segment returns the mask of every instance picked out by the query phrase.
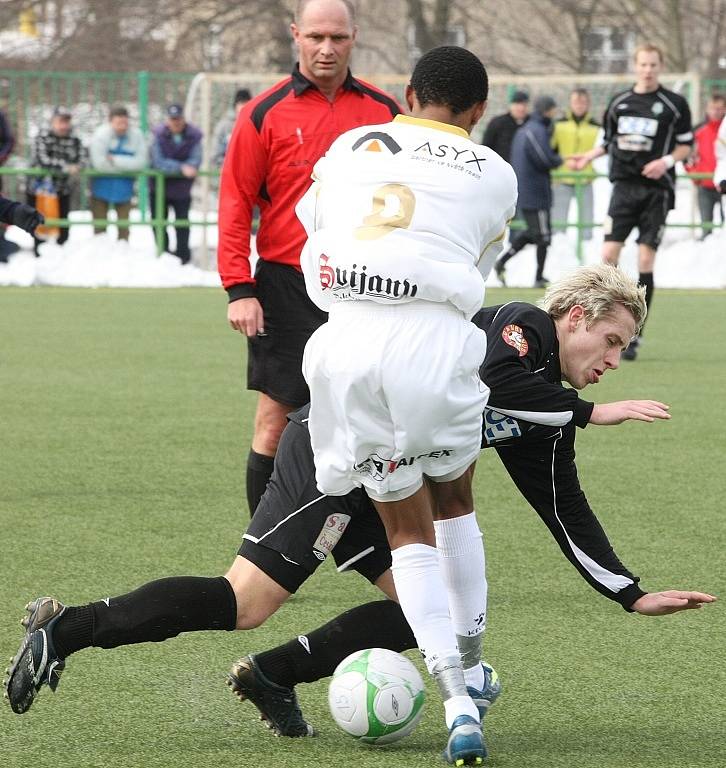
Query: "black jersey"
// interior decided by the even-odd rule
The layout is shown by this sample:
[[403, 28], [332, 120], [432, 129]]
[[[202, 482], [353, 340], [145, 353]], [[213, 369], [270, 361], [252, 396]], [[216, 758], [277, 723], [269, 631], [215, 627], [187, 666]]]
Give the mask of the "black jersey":
[[[578, 483], [574, 446], [576, 428], [586, 426], [594, 405], [581, 399], [575, 390], [563, 386], [559, 361], [559, 347], [554, 323], [543, 310], [522, 302], [512, 302], [501, 306], [482, 309], [472, 320], [487, 333], [487, 357], [479, 373], [492, 390], [483, 418], [483, 448], [494, 448], [521, 494], [540, 516], [568, 560], [594, 589], [627, 609], [643, 594], [637, 579], [618, 559]], [[343, 497], [327, 497], [317, 492], [307, 429], [308, 405], [287, 417], [292, 423], [284, 432], [295, 439], [290, 450], [278, 454], [272, 479], [264, 498], [278, 487], [287, 489], [270, 504], [264, 521], [257, 511], [245, 539], [279, 550], [285, 559], [305, 568], [300, 583], [333, 546], [323, 547], [319, 542], [330, 514], [355, 523], [354, 517], [365, 516], [376, 522], [378, 529], [360, 527], [362, 532], [347, 531], [341, 535], [351, 538], [343, 559], [357, 560], [367, 552], [387, 548], [385, 533], [373, 506], [360, 488]], [[284, 530], [293, 519], [295, 531], [289, 535]], [[375, 577], [385, 567], [379, 556]], [[351, 558], [348, 550], [362, 553]], [[342, 516], [339, 504], [347, 505]]]
[[659, 179], [649, 179], [641, 175], [643, 167], [648, 163], [671, 153], [677, 145], [692, 145], [694, 141], [689, 104], [684, 97], [660, 86], [656, 91], [642, 94], [636, 93], [632, 88], [615, 96], [607, 107], [603, 120], [604, 134], [604, 144], [610, 155], [610, 181], [636, 180], [640, 183], [674, 189], [675, 183], [675, 169], [671, 169]]

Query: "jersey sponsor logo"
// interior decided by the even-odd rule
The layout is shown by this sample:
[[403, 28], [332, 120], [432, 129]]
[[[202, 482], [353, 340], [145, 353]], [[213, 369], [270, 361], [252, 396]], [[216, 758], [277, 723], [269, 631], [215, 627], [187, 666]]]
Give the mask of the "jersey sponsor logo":
[[351, 515], [341, 514], [331, 514], [327, 518], [316, 540], [313, 545], [313, 554], [321, 561], [325, 559], [328, 554], [330, 554], [342, 536], [351, 518]]
[[376, 274], [368, 275], [366, 265], [359, 266], [353, 262], [351, 269], [329, 266], [329, 257], [322, 252], [319, 257], [319, 279], [322, 290], [331, 290], [338, 299], [349, 299], [361, 296], [393, 300], [405, 298], [414, 298], [419, 290], [416, 283], [410, 282], [406, 279], [401, 280]]
[[364, 151], [381, 152], [381, 143], [387, 148], [391, 154], [397, 154], [402, 149], [398, 143], [387, 133], [374, 131], [366, 134], [362, 137], [356, 140], [351, 149], [355, 151], [363, 147]]
[[513, 418], [486, 407], [484, 417], [484, 424], [485, 422], [484, 434], [487, 444], [491, 444], [506, 439], [522, 437], [522, 431], [518, 422]]
[[638, 152], [651, 150], [653, 145], [652, 137], [656, 136], [658, 128], [658, 123], [657, 119], [628, 115], [618, 117], [617, 130], [618, 134], [617, 145], [620, 150]]
[[653, 137], [656, 135], [658, 128], [658, 122], [656, 119], [637, 116], [620, 116], [618, 119], [617, 129], [619, 134], [635, 134]]
[[373, 454], [361, 462], [354, 465], [353, 470], [361, 474], [368, 475], [373, 479], [377, 481], [381, 481], [387, 476], [394, 473], [398, 468], [406, 466], [411, 466], [421, 459], [438, 459], [452, 456], [455, 452], [453, 449], [440, 449], [417, 455], [405, 457], [398, 459], [384, 459], [377, 454]]
[[502, 332], [502, 337], [505, 343], [517, 350], [519, 356], [521, 357], [526, 355], [528, 351], [528, 343], [524, 336], [522, 328], [519, 325], [511, 324], [505, 327]]
[[466, 165], [475, 164], [480, 173], [483, 169], [481, 163], [485, 162], [487, 158], [478, 156], [474, 150], [470, 148], [465, 148], [460, 150], [451, 145], [441, 144], [433, 146], [428, 141], [413, 150], [414, 153], [418, 153], [427, 154], [431, 156], [450, 160], [456, 163], [460, 163]]

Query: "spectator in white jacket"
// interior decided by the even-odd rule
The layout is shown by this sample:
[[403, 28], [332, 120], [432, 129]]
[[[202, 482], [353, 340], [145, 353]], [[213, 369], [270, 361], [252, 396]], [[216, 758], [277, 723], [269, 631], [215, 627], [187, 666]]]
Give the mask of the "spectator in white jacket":
[[[97, 170], [121, 172], [141, 170], [147, 166], [148, 156], [147, 142], [138, 128], [130, 126], [128, 110], [122, 106], [116, 106], [111, 109], [108, 123], [98, 127], [92, 137], [90, 147], [91, 167]], [[117, 220], [128, 220], [133, 196], [135, 179], [131, 176], [92, 177], [91, 188], [91, 208], [94, 219], [107, 219], [110, 206], [116, 209]], [[118, 239], [128, 240], [129, 232], [128, 226], [118, 226]], [[94, 226], [95, 233], [103, 232], [105, 228], [101, 226]]]

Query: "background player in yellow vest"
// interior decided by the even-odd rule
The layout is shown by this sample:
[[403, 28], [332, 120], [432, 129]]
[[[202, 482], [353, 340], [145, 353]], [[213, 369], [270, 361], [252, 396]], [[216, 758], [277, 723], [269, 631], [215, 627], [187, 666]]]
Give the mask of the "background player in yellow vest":
[[[583, 154], [594, 147], [600, 128], [599, 124], [590, 116], [591, 99], [588, 91], [583, 88], [574, 88], [570, 95], [566, 116], [555, 123], [552, 142], [553, 148], [566, 161], [570, 156]], [[574, 176], [553, 179], [553, 196], [552, 221], [554, 231], [563, 231], [565, 227], [557, 226], [557, 222], [567, 222], [570, 204], [573, 199], [577, 200], [577, 190]], [[593, 197], [592, 180], [582, 180], [581, 185], [581, 198], [580, 221], [585, 222], [593, 222]], [[590, 240], [592, 236], [591, 226], [582, 230], [583, 239]], [[567, 170], [567, 166], [564, 162], [557, 171]], [[589, 164], [582, 170], [591, 171], [593, 167]]]

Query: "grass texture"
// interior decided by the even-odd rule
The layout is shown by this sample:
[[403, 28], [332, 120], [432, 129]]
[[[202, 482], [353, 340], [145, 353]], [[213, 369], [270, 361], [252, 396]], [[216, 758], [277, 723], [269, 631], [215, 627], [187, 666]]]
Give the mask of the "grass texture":
[[[235, 554], [247, 520], [243, 468], [250, 440], [255, 397], [244, 389], [245, 344], [226, 324], [224, 294], [210, 290], [96, 290], [0, 289], [0, 653], [10, 658], [23, 635], [18, 623], [25, 601], [49, 593], [72, 605], [123, 593], [151, 579], [177, 574], [223, 574]], [[724, 605], [657, 619], [630, 615], [589, 588], [562, 557], [543, 525], [518, 495], [494, 454], [483, 454], [476, 476], [477, 509], [487, 545], [490, 606], [485, 655], [503, 677], [504, 694], [487, 718], [488, 765], [507, 768], [720, 768], [726, 763], [726, 682]], [[0, 765], [64, 768], [183, 768], [265, 765], [383, 768], [438, 764], [445, 739], [440, 705], [431, 684], [423, 721], [411, 737], [388, 748], [366, 748], [339, 733], [327, 713], [325, 681], [299, 688], [302, 709], [321, 734], [313, 740], [276, 739], [256, 721], [254, 708], [237, 703], [224, 684], [224, 675], [235, 657], [277, 644], [319, 625], [344, 609], [376, 597], [376, 590], [355, 575], [338, 575], [327, 562], [302, 590], [262, 628], [246, 633], [194, 633], [165, 642], [106, 651], [93, 648], [70, 658], [56, 695], [44, 689], [32, 710], [21, 718], [0, 707]], [[621, 559], [640, 575], [645, 589], [692, 588], [726, 596], [726, 528], [723, 499], [726, 444], [724, 334], [726, 293], [659, 291], [639, 359], [610, 374], [585, 394], [599, 402], [630, 398], [655, 398], [672, 404], [671, 422], [588, 428], [578, 434], [578, 464], [582, 485]], [[493, 291], [487, 296], [491, 304], [515, 298], [535, 301], [536, 291]]]

